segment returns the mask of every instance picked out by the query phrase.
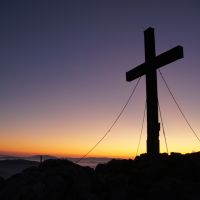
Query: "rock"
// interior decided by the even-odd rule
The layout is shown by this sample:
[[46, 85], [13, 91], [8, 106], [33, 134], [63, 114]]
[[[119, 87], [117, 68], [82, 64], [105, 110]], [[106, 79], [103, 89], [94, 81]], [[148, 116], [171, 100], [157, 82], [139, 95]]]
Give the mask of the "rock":
[[23, 171], [23, 172], [12, 177], [6, 181], [6, 185], [2, 191], [0, 195], [1, 200], [5, 199], [14, 200], [37, 200], [48, 199], [52, 200], [65, 199], [81, 199], [83, 200], [88, 198], [93, 199], [93, 195], [92, 191], [94, 170], [88, 167], [82, 167], [71, 162], [66, 160], [47, 160], [38, 167], [32, 167]]
[[4, 178], [0, 177], [0, 192], [2, 190], [5, 183], [5, 182]]
[[150, 158], [146, 155], [142, 155], [134, 160], [112, 160], [105, 164], [99, 164], [94, 171], [94, 169], [87, 167], [83, 167], [66, 160], [48, 160], [36, 167], [32, 167], [25, 170], [21, 173], [14, 176], [6, 180], [0, 179], [0, 200], [7, 200], [61, 200], [65, 199], [70, 200], [133, 200], [153, 199], [156, 200], [177, 200], [182, 199], [187, 200], [194, 200], [199, 199], [200, 177], [200, 153], [188, 154], [184, 155], [174, 153], [168, 157], [165, 153], [155, 158]]

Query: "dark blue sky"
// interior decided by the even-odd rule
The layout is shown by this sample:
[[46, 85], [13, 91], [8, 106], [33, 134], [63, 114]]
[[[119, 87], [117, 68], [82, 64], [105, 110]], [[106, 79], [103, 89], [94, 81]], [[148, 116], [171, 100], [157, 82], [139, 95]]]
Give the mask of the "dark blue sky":
[[[185, 58], [162, 69], [167, 79], [177, 94], [177, 96], [196, 125], [199, 120], [200, 111], [199, 104], [200, 99], [199, 88], [200, 81], [199, 77], [200, 71], [200, 24], [199, 1], [192, 0], [188, 1], [181, 0], [173, 1], [152, 0], [148, 1], [120, 0], [35, 0], [13, 1], [3, 0], [0, 3], [0, 122], [2, 129], [1, 133], [3, 137], [14, 135], [19, 132], [18, 128], [28, 124], [32, 127], [49, 127], [53, 122], [52, 129], [69, 122], [74, 125], [70, 128], [66, 126], [61, 132], [65, 129], [68, 139], [71, 131], [75, 136], [79, 129], [75, 130], [74, 126], [84, 123], [84, 130], [89, 136], [94, 133], [90, 129], [91, 122], [96, 129], [109, 126], [114, 117], [125, 101], [134, 84], [125, 82], [125, 72], [143, 62], [144, 56], [143, 31], [150, 26], [155, 27], [157, 55], [179, 44], [184, 47]], [[126, 120], [122, 126], [125, 130], [140, 115], [132, 116], [131, 108]], [[139, 104], [144, 97], [144, 79], [138, 97], [135, 103]], [[165, 105], [166, 92], [161, 89], [160, 93]], [[29, 126], [22, 130], [29, 135]], [[139, 105], [135, 111], [139, 112], [143, 105]], [[14, 130], [6, 130], [10, 126], [15, 127]], [[43, 134], [39, 128], [38, 135]], [[127, 140], [132, 133], [128, 133]], [[97, 137], [102, 134], [98, 133]]]

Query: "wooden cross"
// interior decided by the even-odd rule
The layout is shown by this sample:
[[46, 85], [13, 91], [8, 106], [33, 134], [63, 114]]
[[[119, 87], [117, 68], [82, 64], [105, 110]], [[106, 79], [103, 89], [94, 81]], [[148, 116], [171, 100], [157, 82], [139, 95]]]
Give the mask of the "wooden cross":
[[146, 75], [146, 88], [147, 110], [147, 155], [151, 156], [155, 156], [159, 154], [160, 150], [159, 143], [159, 138], [160, 124], [158, 120], [158, 103], [157, 80], [157, 76], [156, 69], [182, 58], [183, 58], [183, 46], [177, 46], [157, 56], [156, 57], [155, 44], [154, 29], [150, 27], [144, 31], [145, 54], [145, 62], [130, 71], [126, 72], [126, 80], [129, 82], [141, 76]]

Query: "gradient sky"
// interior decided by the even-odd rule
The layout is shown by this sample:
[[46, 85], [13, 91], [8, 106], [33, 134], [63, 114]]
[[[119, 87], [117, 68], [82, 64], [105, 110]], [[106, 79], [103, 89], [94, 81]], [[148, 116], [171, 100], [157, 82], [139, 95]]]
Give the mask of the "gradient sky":
[[[184, 58], [161, 69], [169, 85], [181, 107], [199, 136], [200, 136], [200, 94], [199, 90], [200, 80], [200, 4], [198, 0], [156, 0], [21, 0], [0, 0], [0, 154], [50, 154], [60, 156], [80, 156], [86, 153], [105, 133], [115, 119], [135, 85], [136, 81], [130, 83], [125, 81], [125, 72], [144, 62], [144, 44], [143, 31], [150, 26], [155, 28], [157, 55], [177, 45], [182, 45], [184, 49]], [[118, 123], [104, 140], [89, 156], [124, 157], [134, 157], [138, 143], [145, 100], [145, 77], [143, 77], [137, 90], [127, 109]], [[199, 151], [200, 144], [189, 129], [172, 100], [160, 77], [158, 76], [159, 99], [162, 111], [167, 139], [170, 152], [186, 152]], [[145, 152], [146, 144], [146, 127], [142, 139], [140, 153]], [[160, 135], [161, 151], [166, 152], [162, 131]]]

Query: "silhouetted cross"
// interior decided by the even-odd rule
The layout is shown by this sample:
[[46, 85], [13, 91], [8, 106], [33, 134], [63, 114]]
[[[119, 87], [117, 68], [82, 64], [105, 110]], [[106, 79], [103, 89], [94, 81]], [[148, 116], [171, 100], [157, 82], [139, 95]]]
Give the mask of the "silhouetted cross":
[[146, 87], [147, 109], [147, 155], [154, 156], [159, 154], [159, 135], [160, 125], [158, 121], [158, 103], [157, 80], [157, 76], [156, 69], [175, 61], [183, 57], [183, 46], [177, 46], [157, 56], [156, 57], [155, 44], [154, 29], [150, 27], [144, 31], [145, 51], [145, 63], [142, 64], [131, 70], [126, 73], [126, 80], [129, 82], [141, 76], [146, 75]]

